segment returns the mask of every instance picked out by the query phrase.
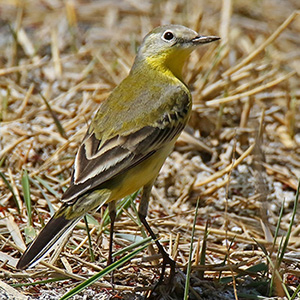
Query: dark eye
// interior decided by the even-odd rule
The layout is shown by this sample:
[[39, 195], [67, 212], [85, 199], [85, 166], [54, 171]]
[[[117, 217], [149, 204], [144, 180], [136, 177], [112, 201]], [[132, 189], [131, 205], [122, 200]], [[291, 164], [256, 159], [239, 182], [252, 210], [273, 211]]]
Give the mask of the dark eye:
[[172, 40], [174, 38], [174, 34], [170, 31], [166, 31], [163, 36], [164, 39], [168, 41]]

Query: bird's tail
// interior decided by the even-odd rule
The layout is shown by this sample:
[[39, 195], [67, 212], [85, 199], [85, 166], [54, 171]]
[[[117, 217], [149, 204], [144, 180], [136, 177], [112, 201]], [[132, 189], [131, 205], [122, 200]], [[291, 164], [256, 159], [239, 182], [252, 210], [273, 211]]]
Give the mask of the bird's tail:
[[38, 263], [46, 255], [60, 243], [64, 238], [74, 227], [78, 223], [82, 216], [79, 217], [68, 219], [65, 212], [68, 208], [68, 205], [63, 205], [59, 211], [54, 215], [42, 230], [35, 240], [30, 244], [19, 260], [17, 266], [18, 269], [25, 269], [30, 266], [31, 268]]

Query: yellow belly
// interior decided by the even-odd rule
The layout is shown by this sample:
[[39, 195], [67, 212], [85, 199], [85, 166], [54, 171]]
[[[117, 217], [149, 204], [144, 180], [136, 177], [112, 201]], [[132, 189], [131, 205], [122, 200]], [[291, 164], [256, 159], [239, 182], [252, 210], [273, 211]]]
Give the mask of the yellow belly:
[[165, 160], [169, 154], [172, 150], [175, 140], [174, 138], [174, 142], [166, 146], [158, 151], [153, 155], [135, 167], [131, 169], [127, 172], [116, 177], [109, 185], [111, 185], [107, 188], [111, 190], [111, 195], [108, 202], [118, 200], [124, 197], [133, 193], [156, 178]]

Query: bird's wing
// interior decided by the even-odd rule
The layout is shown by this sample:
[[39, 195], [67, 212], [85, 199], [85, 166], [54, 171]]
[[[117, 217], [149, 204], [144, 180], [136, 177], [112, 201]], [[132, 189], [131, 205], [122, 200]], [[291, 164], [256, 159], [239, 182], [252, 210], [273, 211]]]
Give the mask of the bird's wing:
[[87, 134], [78, 150], [75, 160], [71, 185], [62, 198], [63, 201], [71, 202], [79, 196], [109, 180], [116, 176], [121, 174], [139, 164], [154, 154], [158, 150], [171, 141], [182, 131], [185, 125], [186, 117], [189, 107], [187, 107], [182, 111], [175, 110], [166, 112], [151, 126], [146, 126], [125, 136], [117, 135], [103, 142], [103, 141], [97, 138], [94, 130], [90, 130]]

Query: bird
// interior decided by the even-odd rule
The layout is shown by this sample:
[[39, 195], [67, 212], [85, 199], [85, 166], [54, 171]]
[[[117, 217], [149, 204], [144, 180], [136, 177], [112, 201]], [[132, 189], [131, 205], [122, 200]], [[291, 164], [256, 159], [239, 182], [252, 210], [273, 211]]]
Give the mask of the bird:
[[85, 214], [98, 209], [107, 203], [111, 220], [108, 264], [112, 264], [112, 252], [114, 225], [116, 217], [116, 202], [124, 197], [142, 189], [138, 213], [140, 220], [156, 244], [163, 260], [162, 269], [160, 279], [164, 276], [166, 266], [169, 265], [174, 275], [176, 263], [169, 256], [146, 220], [149, 200], [152, 187], [159, 172], [167, 157], [173, 149], [175, 142], [187, 123], [192, 109], [192, 97], [187, 85], [183, 82], [182, 68], [190, 53], [200, 45], [219, 40], [218, 36], [203, 36], [191, 29], [181, 25], [164, 25], [155, 28], [145, 36], [140, 46], [129, 74], [111, 93], [100, 105], [98, 110], [92, 120], [75, 157], [70, 185], [61, 198], [62, 205], [21, 256], [17, 264], [17, 269], [24, 269], [32, 267], [42, 260], [48, 253], [61, 243]]

